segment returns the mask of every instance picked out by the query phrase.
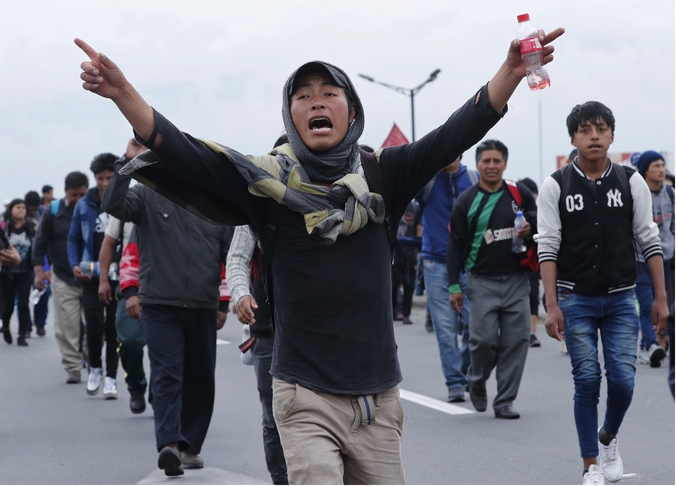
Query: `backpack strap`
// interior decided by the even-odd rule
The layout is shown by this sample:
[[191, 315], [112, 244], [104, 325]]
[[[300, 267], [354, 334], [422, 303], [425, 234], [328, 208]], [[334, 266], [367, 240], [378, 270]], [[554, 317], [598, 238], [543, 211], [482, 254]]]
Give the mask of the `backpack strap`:
[[52, 216], [52, 217], [56, 217], [57, 214], [60, 207], [60, 199], [56, 199], [50, 202], [50, 212]]
[[[382, 195], [385, 207], [385, 218], [384, 223], [387, 235], [391, 253], [395, 261], [402, 266], [406, 265], [407, 258], [397, 237], [399, 221], [394, 221], [391, 204], [392, 200], [390, 196], [388, 186], [385, 184], [381, 166], [374, 153], [365, 151], [360, 149], [361, 160], [364, 173], [370, 191]], [[403, 272], [406, 284], [410, 283], [408, 271]]]
[[[526, 256], [520, 261], [520, 264], [532, 271], [537, 272], [540, 268], [537, 253], [537, 245], [532, 239], [527, 244]], [[519, 209], [522, 209], [522, 197], [517, 185], [514, 181], [505, 179], [507, 186]]]
[[505, 179], [505, 181], [510, 192], [512, 196], [516, 202], [518, 207], [522, 209], [522, 198], [517, 185], [514, 181]]
[[266, 225], [264, 235], [258, 235], [263, 247], [262, 256], [262, 268], [266, 300], [270, 310], [270, 324], [273, 335], [275, 330], [274, 313], [274, 293], [272, 265], [272, 259], [274, 251], [276, 231], [287, 208], [286, 205], [277, 204], [276, 207], [278, 212], [275, 218], [272, 219], [276, 221], [273, 225], [272, 221]]
[[666, 185], [666, 191], [670, 199], [671, 205], [674, 206], [675, 198], [674, 188], [672, 186]]

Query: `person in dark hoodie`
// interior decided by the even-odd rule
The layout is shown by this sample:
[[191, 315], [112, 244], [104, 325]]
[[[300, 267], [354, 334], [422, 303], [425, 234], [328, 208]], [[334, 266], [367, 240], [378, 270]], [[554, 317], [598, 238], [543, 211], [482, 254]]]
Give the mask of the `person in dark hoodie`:
[[[117, 342], [117, 334], [115, 325], [116, 303], [112, 300], [107, 306], [100, 302], [98, 295], [98, 273], [95, 268], [102, 243], [104, 239], [108, 216], [101, 208], [101, 198], [113, 175], [114, 164], [118, 157], [110, 153], [103, 153], [94, 157], [89, 168], [94, 174], [96, 186], [89, 189], [84, 198], [78, 201], [74, 211], [68, 237], [68, 260], [74, 277], [82, 283], [87, 342], [89, 354], [89, 377], [86, 389], [87, 394], [92, 396], [98, 393], [103, 382], [103, 395], [105, 399], [117, 399], [116, 373], [118, 365]], [[102, 351], [104, 336], [106, 345], [106, 372], [105, 381], [103, 376]], [[82, 262], [89, 262], [86, 269], [81, 268]]]
[[[32, 263], [35, 275], [34, 287], [39, 290], [44, 290], [47, 281], [55, 297], [53, 303], [55, 316], [54, 321], [55, 337], [61, 353], [63, 366], [67, 374], [66, 383], [71, 384], [81, 383], [80, 370], [82, 366], [82, 359], [79, 353], [80, 328], [82, 301], [82, 285], [74, 278], [68, 258], [68, 238], [74, 209], [78, 201], [85, 196], [89, 183], [87, 176], [81, 172], [76, 171], [68, 174], [65, 179], [65, 197], [60, 200], [53, 200], [43, 213], [32, 250]], [[44, 269], [45, 255], [51, 264], [51, 270], [46, 273]]]
[[25, 201], [17, 198], [11, 201], [4, 215], [3, 228], [10, 245], [17, 249], [21, 257], [20, 265], [14, 267], [4, 266], [0, 272], [0, 287], [5, 306], [2, 315], [3, 324], [2, 329], [5, 341], [9, 344], [13, 343], [9, 326], [16, 302], [18, 310], [19, 329], [17, 341], [18, 346], [28, 346], [26, 339], [30, 326], [29, 297], [32, 280], [32, 271], [30, 263], [30, 254], [35, 234], [35, 224], [33, 220], [28, 218]]
[[[404, 418], [399, 397], [400, 372], [393, 329], [391, 293], [391, 221], [398, 222], [410, 201], [438, 171], [478, 141], [505, 113], [508, 100], [526, 73], [517, 39], [511, 43], [507, 58], [489, 84], [481, 88], [441, 126], [415, 143], [382, 149], [374, 154], [360, 151], [358, 142], [365, 124], [364, 110], [352, 82], [344, 71], [326, 62], [308, 62], [292, 73], [283, 89], [282, 114], [289, 141], [263, 157], [248, 157], [213, 142], [203, 142], [185, 134], [147, 104], [112, 61], [77, 38], [76, 43], [91, 59], [81, 64], [84, 89], [113, 100], [134, 129], [139, 141], [152, 150], [145, 156], [161, 158], [160, 166], [150, 165], [145, 182], [201, 217], [224, 225], [249, 221], [262, 241], [264, 263], [274, 319], [275, 337], [272, 363], [274, 415], [284, 451], [290, 483], [333, 484], [405, 483], [400, 444]], [[546, 45], [564, 33], [562, 28], [549, 34], [539, 31], [545, 63], [553, 59], [553, 46]], [[125, 170], [139, 166], [146, 158], [142, 155]]]

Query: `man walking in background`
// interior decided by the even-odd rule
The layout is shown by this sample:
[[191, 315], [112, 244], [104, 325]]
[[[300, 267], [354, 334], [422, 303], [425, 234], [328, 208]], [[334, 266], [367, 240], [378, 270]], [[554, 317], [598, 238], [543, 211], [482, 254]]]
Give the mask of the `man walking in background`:
[[[85, 196], [88, 186], [88, 177], [80, 172], [70, 172], [65, 179], [65, 198], [52, 201], [43, 214], [37, 232], [32, 251], [32, 263], [35, 275], [34, 288], [44, 290], [47, 281], [52, 289], [55, 315], [54, 321], [55, 337], [61, 353], [63, 365], [67, 374], [66, 384], [80, 383], [81, 378], [82, 358], [79, 353], [80, 339], [80, 328], [82, 305], [82, 284], [74, 278], [68, 258], [68, 238], [74, 209], [78, 201]], [[47, 276], [43, 270], [46, 255], [51, 262], [51, 270]]]

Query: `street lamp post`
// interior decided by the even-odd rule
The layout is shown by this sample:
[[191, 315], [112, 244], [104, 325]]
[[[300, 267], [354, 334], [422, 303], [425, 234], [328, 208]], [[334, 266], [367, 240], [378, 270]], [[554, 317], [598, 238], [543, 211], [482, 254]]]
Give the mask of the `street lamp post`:
[[435, 80], [441, 70], [437, 69], [430, 74], [427, 80], [416, 87], [411, 89], [398, 86], [382, 82], [363, 74], [359, 74], [359, 76], [371, 82], [382, 85], [393, 90], [410, 97], [411, 105], [411, 119], [412, 141], [416, 141], [415, 134], [415, 126], [414, 103], [414, 96], [427, 84]]

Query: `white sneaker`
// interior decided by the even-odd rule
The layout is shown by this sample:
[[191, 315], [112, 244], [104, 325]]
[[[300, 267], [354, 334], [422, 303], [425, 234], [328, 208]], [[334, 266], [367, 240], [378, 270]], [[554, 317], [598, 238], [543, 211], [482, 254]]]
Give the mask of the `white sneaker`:
[[103, 390], [103, 396], [105, 400], [112, 399], [118, 399], [117, 391], [116, 380], [110, 377], [106, 377], [104, 381]]
[[639, 351], [638, 356], [638, 362], [641, 364], [650, 364], [650, 356], [647, 350], [643, 348], [642, 347]]
[[599, 440], [599, 456], [600, 464], [606, 479], [611, 482], [616, 482], [622, 479], [623, 475], [623, 464], [619, 453], [617, 437], [614, 437], [611, 441], [608, 446], [603, 445]]
[[100, 388], [101, 382], [103, 378], [102, 372], [102, 368], [96, 368], [92, 367], [89, 372], [89, 376], [87, 384], [86, 389], [87, 394], [92, 396], [97, 394]]
[[589, 468], [587, 473], [584, 474], [583, 479], [583, 485], [605, 485], [604, 474], [601, 467], [595, 464], [591, 464]]

